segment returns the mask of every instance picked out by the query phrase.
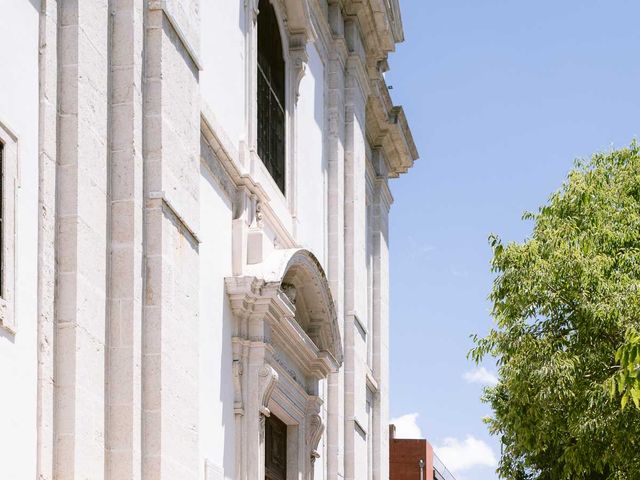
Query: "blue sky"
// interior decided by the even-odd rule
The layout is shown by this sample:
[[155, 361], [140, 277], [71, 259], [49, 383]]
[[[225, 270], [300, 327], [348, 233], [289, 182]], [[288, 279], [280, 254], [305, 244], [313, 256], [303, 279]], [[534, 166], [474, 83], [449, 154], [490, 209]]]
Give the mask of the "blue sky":
[[636, 0], [401, 0], [406, 40], [390, 58], [391, 71], [387, 75], [395, 102], [405, 107], [421, 157], [410, 173], [391, 183], [395, 201], [391, 212], [391, 413], [413, 434], [417, 428], [437, 447], [456, 472], [458, 479], [489, 480], [497, 478], [493, 467], [482, 465], [484, 458], [499, 454], [499, 443], [488, 435], [481, 419], [491, 411], [479, 401], [482, 385], [469, 380], [490, 381], [495, 368], [489, 361], [484, 372], [476, 372], [465, 356], [471, 345], [468, 334], [486, 332], [491, 324], [487, 296], [491, 288], [489, 233], [497, 233], [505, 240], [522, 240], [530, 233], [531, 224], [521, 220], [522, 212], [536, 209], [560, 186], [575, 157], [588, 157], [593, 152], [623, 146], [639, 135], [640, 95], [640, 3]]

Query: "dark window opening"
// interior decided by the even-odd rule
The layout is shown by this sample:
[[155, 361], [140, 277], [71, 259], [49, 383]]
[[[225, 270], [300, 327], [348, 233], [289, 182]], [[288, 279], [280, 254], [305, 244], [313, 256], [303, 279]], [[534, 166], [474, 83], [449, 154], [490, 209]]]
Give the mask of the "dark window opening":
[[269, 0], [260, 0], [257, 26], [258, 36], [257, 112], [258, 116], [257, 127], [257, 142], [258, 154], [281, 191], [285, 192], [285, 65], [279, 27], [274, 9]]

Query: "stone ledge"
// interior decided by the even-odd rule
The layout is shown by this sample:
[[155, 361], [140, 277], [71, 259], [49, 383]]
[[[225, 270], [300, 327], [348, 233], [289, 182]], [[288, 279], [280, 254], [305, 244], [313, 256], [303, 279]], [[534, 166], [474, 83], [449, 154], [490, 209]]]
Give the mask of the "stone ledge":
[[166, 196], [164, 191], [160, 191], [156, 192], [150, 192], [147, 197], [150, 204], [157, 203], [161, 203], [161, 207], [166, 207], [188, 233], [192, 238], [195, 245], [199, 245], [201, 241], [195, 230], [190, 227], [188, 223], [178, 212], [178, 211]]
[[198, 70], [202, 71], [202, 65], [199, 59], [198, 50], [189, 39], [186, 32], [174, 11], [174, 2], [167, 0], [153, 0], [149, 2], [149, 10], [161, 10], [168, 20], [192, 61]]

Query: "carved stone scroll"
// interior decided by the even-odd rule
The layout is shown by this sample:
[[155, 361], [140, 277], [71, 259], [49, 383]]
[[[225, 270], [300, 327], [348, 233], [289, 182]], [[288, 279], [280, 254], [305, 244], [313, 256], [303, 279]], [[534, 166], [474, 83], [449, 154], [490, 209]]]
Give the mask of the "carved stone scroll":
[[306, 447], [309, 454], [309, 473], [308, 478], [313, 480], [314, 476], [314, 466], [315, 462], [320, 456], [318, 450], [318, 446], [324, 432], [325, 427], [321, 416], [320, 415], [320, 408], [322, 404], [322, 400], [318, 397], [308, 397], [307, 403], [306, 426]]
[[267, 364], [259, 369], [259, 385], [261, 396], [260, 413], [266, 417], [270, 416], [271, 413], [268, 407], [269, 401], [277, 383], [278, 379], [278, 373], [269, 365]]
[[318, 414], [313, 414], [307, 418], [307, 444], [310, 454], [310, 460], [312, 465], [320, 455], [317, 449], [324, 430], [324, 424], [320, 415]]
[[300, 95], [300, 83], [306, 72], [306, 68], [308, 61], [308, 57], [305, 45], [303, 44], [290, 49], [290, 58], [292, 62], [292, 70], [294, 95], [296, 105]]

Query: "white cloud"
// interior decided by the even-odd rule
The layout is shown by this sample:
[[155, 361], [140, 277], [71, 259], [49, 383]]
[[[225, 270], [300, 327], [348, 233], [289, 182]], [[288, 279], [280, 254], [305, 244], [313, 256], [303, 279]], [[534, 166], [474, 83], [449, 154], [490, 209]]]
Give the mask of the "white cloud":
[[463, 378], [470, 383], [477, 383], [490, 386], [494, 386], [498, 383], [498, 379], [495, 374], [490, 372], [484, 367], [480, 367], [470, 371], [463, 374]]
[[471, 435], [467, 435], [463, 441], [455, 438], [446, 438], [441, 446], [434, 446], [434, 450], [436, 454], [448, 469], [455, 473], [471, 469], [475, 467], [494, 467], [498, 464], [496, 457], [489, 445]]
[[391, 424], [395, 425], [396, 429], [396, 438], [413, 439], [419, 439], [424, 438], [421, 430], [416, 421], [419, 414], [417, 413], [410, 413], [390, 420]]

